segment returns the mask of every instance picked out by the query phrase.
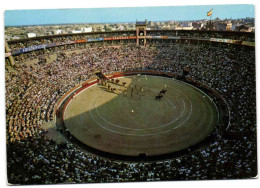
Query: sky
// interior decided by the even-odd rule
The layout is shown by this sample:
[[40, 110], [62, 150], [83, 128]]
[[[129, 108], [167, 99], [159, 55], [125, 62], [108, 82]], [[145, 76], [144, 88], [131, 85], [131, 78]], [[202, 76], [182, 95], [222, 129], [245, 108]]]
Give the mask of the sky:
[[214, 5], [192, 6], [175, 6], [153, 7], [146, 7], [112, 8], [98, 8], [76, 9], [46, 9], [24, 10], [5, 10], [5, 26], [37, 25], [48, 24], [56, 24], [79, 23], [98, 23], [129, 22], [135, 22], [136, 20], [143, 21], [146, 19], [149, 21], [160, 21], [177, 20], [175, 21], [194, 20], [209, 19], [206, 14], [213, 8], [212, 19], [219, 17], [220, 19], [231, 18], [235, 19], [240, 18], [251, 17], [255, 17], [254, 6], [245, 4], [243, 5]]

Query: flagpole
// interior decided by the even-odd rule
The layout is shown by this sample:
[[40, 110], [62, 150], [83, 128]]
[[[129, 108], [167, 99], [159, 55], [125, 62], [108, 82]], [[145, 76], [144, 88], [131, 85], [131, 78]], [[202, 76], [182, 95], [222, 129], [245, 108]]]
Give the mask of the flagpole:
[[208, 23], [209, 29], [211, 26], [212, 12], [213, 8], [208, 12], [207, 13], [207, 17], [210, 16], [210, 21]]
[[212, 18], [212, 14], [211, 12], [210, 21], [210, 29], [214, 30], [213, 29], [211, 19]]
[[213, 26], [211, 22], [213, 12], [213, 8], [211, 9], [210, 22], [210, 28], [212, 25], [212, 29], [213, 31]]

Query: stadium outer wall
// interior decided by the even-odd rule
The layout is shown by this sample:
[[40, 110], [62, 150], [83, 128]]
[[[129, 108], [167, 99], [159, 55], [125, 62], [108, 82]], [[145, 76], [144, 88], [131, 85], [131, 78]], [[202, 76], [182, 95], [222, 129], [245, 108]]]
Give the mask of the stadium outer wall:
[[57, 131], [61, 133], [68, 143], [74, 144], [74, 146], [79, 148], [84, 151], [89, 152], [95, 155], [106, 158], [127, 161], [137, 161], [135, 162], [144, 161], [155, 161], [175, 158], [180, 156], [187, 155], [194, 153], [201, 149], [204, 149], [217, 140], [223, 137], [230, 124], [230, 112], [229, 107], [226, 101], [219, 93], [195, 80], [188, 78], [183, 79], [182, 77], [176, 74], [170, 72], [152, 71], [135, 71], [117, 72], [105, 75], [106, 77], [111, 78], [136, 75], [136, 74], [147, 75], [159, 76], [173, 78], [177, 79], [196, 87], [207, 94], [211, 98], [212, 98], [219, 112], [219, 120], [213, 132], [201, 142], [181, 151], [154, 156], [130, 156], [114, 154], [98, 150], [84, 144], [71, 134], [66, 131], [64, 120], [64, 113], [67, 106], [72, 99], [73, 95], [77, 94], [88, 87], [97, 83], [97, 78], [90, 79], [78, 85], [71, 89], [64, 95], [60, 99], [57, 103], [55, 107], [54, 114], [54, 118], [55, 124]]

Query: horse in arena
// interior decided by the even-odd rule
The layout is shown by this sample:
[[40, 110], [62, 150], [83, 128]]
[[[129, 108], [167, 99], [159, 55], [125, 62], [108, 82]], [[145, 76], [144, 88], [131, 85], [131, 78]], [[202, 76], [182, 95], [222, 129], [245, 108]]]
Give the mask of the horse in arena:
[[160, 94], [164, 94], [168, 91], [166, 89], [162, 89], [160, 92]]

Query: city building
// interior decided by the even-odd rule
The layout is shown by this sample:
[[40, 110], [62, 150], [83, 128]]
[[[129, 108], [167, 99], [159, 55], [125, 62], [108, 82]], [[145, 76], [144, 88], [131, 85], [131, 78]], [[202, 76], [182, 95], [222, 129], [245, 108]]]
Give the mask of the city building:
[[38, 36], [35, 34], [37, 33], [27, 33], [27, 37], [30, 38]]

